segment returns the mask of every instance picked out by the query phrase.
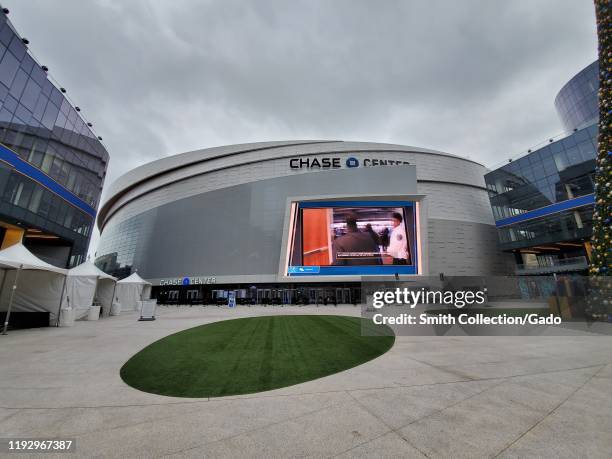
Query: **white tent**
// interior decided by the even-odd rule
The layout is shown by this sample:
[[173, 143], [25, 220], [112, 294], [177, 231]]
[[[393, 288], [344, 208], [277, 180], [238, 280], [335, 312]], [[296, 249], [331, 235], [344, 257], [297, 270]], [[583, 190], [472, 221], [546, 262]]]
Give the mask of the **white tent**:
[[117, 282], [116, 294], [115, 295], [121, 305], [123, 311], [134, 311], [138, 310], [138, 301], [142, 300], [149, 299], [151, 291], [151, 284], [143, 279], [135, 272], [126, 278]]
[[95, 299], [102, 306], [104, 315], [109, 315], [112, 304], [117, 279], [109, 275], [98, 268], [89, 260], [69, 270], [63, 297], [62, 302], [62, 308], [71, 307], [75, 312], [75, 319], [83, 318], [87, 314]]
[[7, 318], [4, 325], [10, 320], [10, 311], [27, 312], [50, 312], [50, 324], [57, 322], [59, 309], [66, 278], [67, 270], [56, 267], [38, 258], [20, 243], [19, 243], [0, 251], [0, 311], [7, 311]]

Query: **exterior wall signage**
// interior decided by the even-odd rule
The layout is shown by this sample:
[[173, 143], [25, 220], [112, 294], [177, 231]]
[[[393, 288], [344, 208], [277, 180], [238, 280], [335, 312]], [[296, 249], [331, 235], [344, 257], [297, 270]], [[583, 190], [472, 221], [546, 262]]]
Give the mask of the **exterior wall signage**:
[[290, 168], [295, 170], [300, 169], [336, 169], [344, 167], [350, 168], [359, 167], [385, 166], [398, 165], [406, 165], [411, 164], [407, 161], [372, 158], [364, 158], [360, 164], [359, 159], [352, 157], [346, 158], [343, 162], [343, 158], [337, 157], [308, 157], [301, 157], [291, 158], [289, 161]]
[[183, 278], [165, 279], [161, 279], [159, 284], [160, 286], [169, 285], [169, 286], [174, 285], [193, 285], [216, 284], [216, 277], [185, 277]]

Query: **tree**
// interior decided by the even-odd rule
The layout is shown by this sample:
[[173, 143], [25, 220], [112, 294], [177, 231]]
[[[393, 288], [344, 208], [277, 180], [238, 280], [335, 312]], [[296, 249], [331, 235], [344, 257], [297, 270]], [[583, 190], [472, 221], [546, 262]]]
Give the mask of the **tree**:
[[595, 206], [593, 216], [593, 226], [591, 262], [589, 272], [594, 289], [596, 293], [592, 299], [592, 311], [597, 318], [605, 318], [610, 311], [610, 290], [609, 272], [612, 255], [611, 215], [612, 205], [612, 68], [612, 2], [608, 0], [595, 0], [596, 19], [597, 23], [599, 66], [599, 117], [598, 150], [596, 165], [595, 184]]

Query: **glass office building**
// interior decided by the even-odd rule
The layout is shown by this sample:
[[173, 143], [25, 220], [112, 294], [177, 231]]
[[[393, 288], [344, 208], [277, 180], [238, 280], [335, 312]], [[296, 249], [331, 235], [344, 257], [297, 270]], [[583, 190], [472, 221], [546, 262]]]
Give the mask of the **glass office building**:
[[555, 107], [564, 127], [566, 131], [570, 132], [585, 126], [598, 119], [598, 113], [599, 109], [598, 102], [598, 74], [599, 70], [598, 61], [595, 61], [580, 72], [567, 83], [559, 92], [555, 99]]
[[587, 269], [590, 250], [589, 241], [592, 234], [592, 219], [594, 199], [594, 179], [596, 163], [598, 126], [597, 96], [598, 86], [598, 67], [596, 61], [579, 73], [563, 87], [556, 99], [555, 106], [564, 125], [571, 133], [560, 140], [550, 142], [546, 145], [487, 174], [485, 179], [502, 249], [515, 255], [517, 274], [538, 274], [573, 271], [579, 272]]
[[17, 33], [5, 14], [0, 13], [0, 240], [3, 248], [20, 241], [39, 257], [57, 266], [70, 267], [79, 264], [85, 259], [109, 159], [108, 153], [87, 122], [81, 117], [79, 108], [72, 105], [66, 97], [64, 89], [56, 86], [48, 77], [47, 68], [39, 64], [28, 51], [28, 41]]

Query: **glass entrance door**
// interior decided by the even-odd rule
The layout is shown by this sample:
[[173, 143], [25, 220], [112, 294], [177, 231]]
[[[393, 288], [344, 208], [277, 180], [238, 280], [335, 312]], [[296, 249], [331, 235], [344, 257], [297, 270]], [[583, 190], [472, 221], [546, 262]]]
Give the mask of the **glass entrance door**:
[[191, 305], [198, 302], [200, 299], [200, 291], [197, 289], [191, 289], [186, 291], [187, 304]]
[[337, 288], [336, 291], [336, 300], [338, 304], [350, 304], [351, 300], [350, 289], [348, 288]]
[[257, 292], [257, 302], [260, 304], [270, 304], [271, 293], [271, 289], [258, 289]]
[[294, 304], [295, 302], [295, 289], [284, 289], [282, 292], [282, 304]]

